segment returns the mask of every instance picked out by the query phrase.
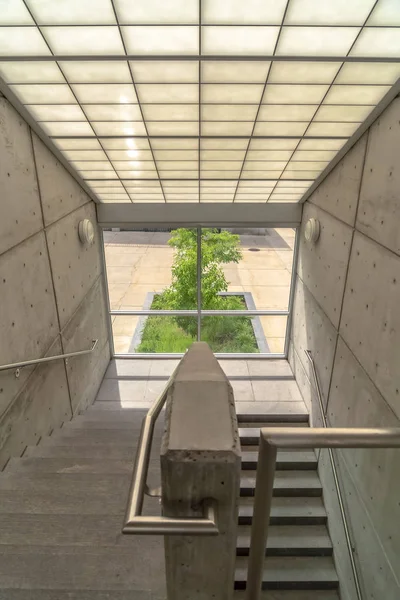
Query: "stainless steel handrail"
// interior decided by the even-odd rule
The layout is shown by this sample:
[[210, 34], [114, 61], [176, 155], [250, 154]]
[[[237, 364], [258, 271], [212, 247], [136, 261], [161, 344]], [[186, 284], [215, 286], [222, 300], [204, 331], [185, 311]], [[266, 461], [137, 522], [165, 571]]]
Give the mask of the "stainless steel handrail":
[[127, 534], [170, 535], [218, 535], [217, 513], [215, 500], [209, 499], [203, 499], [203, 517], [176, 518], [161, 516], [143, 516], [142, 511], [145, 492], [153, 496], [158, 494], [158, 490], [149, 490], [146, 482], [150, 458], [155, 423], [167, 399], [168, 391], [174, 380], [177, 368], [175, 369], [164, 389], [143, 419], [134, 468], [126, 513], [122, 533]]
[[[354, 583], [358, 600], [362, 600], [363, 597], [361, 588], [360, 579], [354, 555], [354, 546], [351, 539], [350, 528], [347, 519], [344, 502], [340, 486], [339, 478], [332, 448], [328, 448], [328, 454], [338, 499], [339, 509], [341, 514], [346, 542], [348, 549], [351, 567], [353, 573]], [[314, 360], [310, 350], [304, 350], [306, 356], [310, 363], [316, 390], [318, 402], [324, 428], [328, 428], [328, 425], [322, 399], [322, 395], [318, 379]]]
[[41, 358], [29, 360], [4, 365], [0, 366], [0, 371], [11, 369], [18, 369], [24, 367], [33, 365], [52, 361], [62, 359], [67, 359], [71, 357], [88, 354], [94, 351], [98, 343], [98, 339], [94, 339], [92, 342], [91, 348], [87, 350], [78, 351], [70, 353], [48, 357]]
[[265, 428], [260, 431], [259, 457], [257, 469], [252, 527], [246, 591], [246, 600], [259, 600], [261, 596], [262, 579], [273, 491], [273, 484], [276, 464], [277, 448], [395, 448], [400, 447], [400, 428], [386, 429], [304, 428]]

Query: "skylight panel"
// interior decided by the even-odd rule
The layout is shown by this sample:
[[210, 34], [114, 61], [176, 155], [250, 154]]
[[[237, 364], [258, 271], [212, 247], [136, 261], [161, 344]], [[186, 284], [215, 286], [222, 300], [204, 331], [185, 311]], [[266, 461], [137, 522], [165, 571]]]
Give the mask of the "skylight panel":
[[97, 139], [53, 139], [53, 143], [62, 151], [66, 150], [100, 150], [101, 147]]
[[398, 0], [380, 0], [377, 5], [374, 9], [372, 14], [367, 23], [367, 25], [396, 26], [400, 26], [400, 5]]
[[107, 61], [61, 61], [60, 65], [66, 77], [70, 83], [131, 83], [131, 78], [127, 62], [123, 61]]
[[290, 0], [285, 20], [285, 23], [297, 25], [329, 25], [333, 26], [342, 25], [363, 25], [376, 0]]
[[282, 172], [281, 170], [273, 170], [251, 171], [246, 171], [244, 170], [241, 175], [241, 179], [250, 180], [257, 179], [269, 181], [270, 180], [276, 179], [280, 177]]
[[276, 54], [281, 55], [318, 56], [346, 56], [352, 45], [360, 29], [357, 27], [295, 27], [285, 26], [282, 30]]
[[68, 160], [75, 161], [84, 161], [103, 160], [107, 160], [107, 155], [101, 150], [63, 150], [64, 157], [65, 155]]
[[210, 160], [206, 161], [202, 160], [201, 163], [201, 168], [205, 170], [240, 170], [242, 166], [242, 161], [216, 161]]
[[147, 139], [139, 138], [118, 138], [114, 139], [110, 138], [101, 138], [100, 141], [103, 147], [106, 151], [111, 150], [126, 150], [130, 151], [141, 150], [149, 150], [150, 148], [149, 143]]
[[307, 136], [338, 136], [349, 137], [357, 130], [361, 123], [341, 123], [337, 122], [331, 123], [313, 122], [305, 134]]
[[270, 62], [258, 61], [225, 61], [202, 61], [201, 66], [202, 73], [201, 78], [202, 82], [207, 83], [265, 83], [269, 70]]
[[142, 107], [144, 117], [146, 121], [167, 121], [169, 120], [174, 121], [178, 120], [191, 121], [197, 121], [199, 112], [198, 110], [198, 106], [194, 104], [164, 104], [166, 105], [158, 104], [143, 104]]
[[219, 23], [224, 24], [256, 24], [280, 25], [287, 4], [287, 0], [203, 0], [202, 5], [202, 22], [205, 23], [215, 24]]
[[135, 83], [198, 83], [199, 77], [199, 69], [197, 61], [131, 61], [130, 63]]
[[201, 149], [218, 150], [224, 150], [228, 149], [237, 150], [246, 150], [248, 144], [248, 140], [242, 139], [222, 139], [221, 140], [215, 139], [203, 139], [200, 141]]
[[77, 170], [97, 170], [114, 171], [113, 167], [107, 159], [103, 161], [73, 161], [73, 164]]
[[232, 104], [228, 105], [222, 104], [223, 105], [209, 104], [201, 106], [201, 116], [203, 121], [254, 121], [257, 112], [258, 106], [254, 104], [246, 105], [236, 105]]
[[309, 123], [307, 122], [257, 122], [254, 132], [254, 136], [302, 136], [304, 133]]
[[314, 119], [316, 121], [324, 121], [328, 122], [332, 121], [347, 122], [363, 122], [374, 107], [375, 106], [367, 106], [363, 105], [361, 106], [323, 105], [318, 111]]
[[188, 139], [183, 138], [179, 139], [167, 139], [157, 138], [152, 140], [152, 148], [155, 149], [178, 149], [176, 150], [183, 149], [198, 149], [198, 140]]
[[198, 150], [154, 150], [154, 155], [156, 160], [198, 160]]
[[49, 44], [54, 54], [74, 56], [77, 55], [117, 55], [124, 54], [124, 50], [119, 32], [118, 27], [87, 26], [63, 27], [55, 26], [57, 27], [42, 27], [41, 30]]
[[268, 80], [271, 83], [290, 83], [288, 84], [305, 83], [310, 84], [315, 83], [330, 84], [333, 80], [339, 69], [342, 63], [338, 62], [313, 62], [309, 61], [305, 62], [297, 61], [289, 62], [279, 61], [275, 61], [272, 65]]
[[354, 46], [350, 54], [351, 56], [378, 57], [400, 57], [400, 33], [398, 28], [389, 27], [381, 28], [370, 28], [366, 27], [361, 33]]
[[156, 27], [150, 26], [145, 27], [137, 26], [125, 26], [121, 28], [124, 38], [128, 53], [132, 54], [157, 55], [197, 55], [199, 51], [199, 38], [198, 27], [192, 26], [160, 26]]
[[155, 167], [154, 161], [147, 161], [132, 160], [128, 161], [113, 161], [113, 165], [116, 170], [119, 171], [133, 170], [154, 171]]
[[104, 135], [109, 136], [125, 136], [146, 135], [146, 131], [143, 122], [137, 121], [115, 122], [116, 121], [107, 122], [91, 121], [92, 125], [97, 135], [100, 136]]
[[86, 121], [86, 117], [80, 107], [76, 104], [61, 105], [61, 104], [56, 105], [31, 105], [28, 107], [30, 112], [36, 121]]
[[68, 86], [63, 84], [22, 84], [20, 85], [10, 85], [10, 87], [21, 101], [23, 104], [47, 104], [51, 103], [64, 104], [75, 104], [76, 102], [74, 96]]
[[77, 96], [79, 101], [83, 104], [109, 103], [124, 104], [137, 103], [137, 97], [133, 85], [129, 84], [107, 84], [103, 85], [97, 84], [72, 84], [72, 87]]
[[102, 104], [100, 105], [83, 105], [86, 114], [89, 119], [95, 121], [141, 121], [142, 119], [140, 109], [138, 104]]
[[141, 103], [198, 103], [198, 98], [199, 94], [197, 85], [191, 84], [137, 84], [137, 90]]
[[[108, 180], [118, 179], [118, 175], [113, 171], [106, 171], [100, 170], [102, 171], [80, 171], [79, 173], [83, 179]], [[109, 182], [106, 183], [109, 184]]]
[[319, 105], [280, 105], [270, 104], [268, 105], [261, 105], [258, 117], [258, 121], [308, 121], [312, 119]]
[[149, 150], [107, 150], [107, 153], [110, 160], [120, 160], [120, 161], [124, 160], [128, 161], [137, 160], [153, 160], [152, 156], [152, 152]]
[[39, 25], [44, 24], [48, 25], [77, 24], [87, 25], [92, 24], [115, 24], [115, 19], [110, 0], [27, 0], [27, 4], [32, 12]]
[[323, 150], [297, 150], [293, 155], [292, 161], [300, 160], [305, 161], [311, 160], [331, 161], [334, 157], [336, 153], [335, 151]]
[[351, 104], [353, 105], [364, 104], [368, 105], [377, 104], [381, 98], [391, 89], [387, 86], [351, 85], [334, 85], [328, 93], [324, 101], [324, 104]]
[[300, 150], [328, 150], [337, 151], [341, 149], [345, 142], [345, 140], [325, 139], [315, 139], [305, 140], [305, 139], [300, 141], [298, 148]]
[[246, 160], [244, 166], [244, 170], [248, 171], [253, 170], [283, 170], [288, 162], [286, 161], [252, 161]]
[[294, 150], [301, 139], [281, 139], [277, 139], [265, 140], [261, 140], [253, 139], [250, 144], [250, 150]]
[[72, 122], [61, 121], [57, 122], [41, 122], [40, 124], [42, 128], [48, 135], [53, 136], [60, 136], [64, 135], [79, 136], [83, 135], [90, 136], [94, 136], [93, 130], [90, 125], [86, 122]]
[[396, 63], [359, 63], [348, 63], [344, 64], [334, 83], [341, 84], [387, 84], [389, 85], [395, 83], [400, 76], [400, 64]]
[[202, 135], [218, 135], [231, 136], [235, 135], [246, 136], [250, 136], [252, 132], [253, 126], [253, 122], [232, 122], [202, 121], [201, 127]]
[[244, 160], [246, 149], [240, 150], [231, 150], [227, 149], [221, 150], [206, 150], [202, 149], [201, 152], [201, 156], [202, 160], [220, 160], [224, 159], [229, 160]]
[[115, 7], [121, 24], [145, 24], [149, 23], [158, 24], [166, 23], [177, 24], [194, 24], [198, 23], [199, 15], [199, 0], [133, 0], [114, 0]]
[[64, 83], [65, 81], [63, 76], [56, 63], [51, 62], [37, 61], [32, 61], [22, 62], [24, 61], [8, 62], [0, 62], [0, 76], [8, 83]]
[[148, 134], [152, 136], [161, 135], [192, 135], [197, 136], [199, 133], [199, 126], [198, 122], [176, 121], [172, 122], [168, 121], [160, 122], [162, 121], [147, 121], [147, 126]]
[[250, 103], [259, 104], [264, 85], [254, 84], [250, 85], [238, 84], [202, 84], [202, 103], [208, 103], [229, 104]]
[[291, 150], [249, 150], [247, 154], [247, 160], [250, 161], [255, 160], [253, 161], [260, 160], [268, 161], [279, 160], [288, 160], [291, 158], [292, 152]]
[[0, 25], [32, 25], [34, 24], [33, 20], [30, 15], [22, 0], [1, 0], [0, 5]]
[[272, 27], [255, 26], [251, 27], [241, 26], [234, 26], [230, 27], [218, 26], [212, 27], [202, 26], [202, 53], [205, 55], [256, 55], [273, 54], [279, 30], [279, 27], [270, 26]]
[[50, 55], [51, 53], [44, 40], [39, 30], [35, 27], [0, 27], [0, 56], [43, 56]]
[[263, 104], [317, 104], [321, 102], [328, 89], [328, 85], [290, 85], [268, 84], [266, 87], [263, 99]]

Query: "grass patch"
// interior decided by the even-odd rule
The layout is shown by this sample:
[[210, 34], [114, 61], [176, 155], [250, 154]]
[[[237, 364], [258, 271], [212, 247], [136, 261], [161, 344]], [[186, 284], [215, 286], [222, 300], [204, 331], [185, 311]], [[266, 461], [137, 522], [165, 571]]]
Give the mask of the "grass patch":
[[[184, 353], [196, 339], [197, 319], [193, 317], [165, 317], [151, 316], [146, 319], [141, 342], [136, 351], [144, 353]], [[239, 353], [237, 352], [254, 353], [259, 353], [258, 345], [253, 330], [250, 317], [237, 317], [211, 316], [202, 318], [202, 340], [208, 343], [214, 352]], [[155, 296], [152, 306], [156, 303], [156, 308], [160, 309], [159, 302]], [[243, 299], [242, 305], [246, 307]], [[242, 300], [238, 295], [237, 299]]]

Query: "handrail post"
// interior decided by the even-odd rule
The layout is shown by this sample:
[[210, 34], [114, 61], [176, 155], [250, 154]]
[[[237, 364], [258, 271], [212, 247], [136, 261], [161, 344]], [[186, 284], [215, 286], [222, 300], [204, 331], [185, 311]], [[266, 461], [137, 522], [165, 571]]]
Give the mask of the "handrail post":
[[260, 434], [259, 449], [259, 456], [256, 477], [256, 483], [251, 536], [251, 544], [249, 557], [246, 592], [246, 600], [259, 600], [261, 593], [263, 568], [273, 494], [273, 487], [276, 464], [277, 448], [264, 439]]

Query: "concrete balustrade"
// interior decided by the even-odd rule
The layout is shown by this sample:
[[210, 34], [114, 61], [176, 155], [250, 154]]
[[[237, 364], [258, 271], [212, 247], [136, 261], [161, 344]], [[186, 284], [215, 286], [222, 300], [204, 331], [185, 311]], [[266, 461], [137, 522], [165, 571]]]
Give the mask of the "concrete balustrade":
[[200, 342], [193, 345], [180, 364], [167, 401], [166, 424], [161, 453], [163, 515], [174, 517], [201, 516], [201, 501], [210, 497], [217, 501], [219, 535], [212, 537], [165, 536], [165, 552], [168, 600], [228, 600], [232, 598], [233, 590], [240, 476], [240, 446], [232, 387], [207, 344]]

